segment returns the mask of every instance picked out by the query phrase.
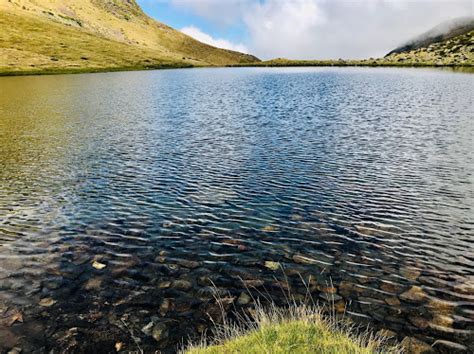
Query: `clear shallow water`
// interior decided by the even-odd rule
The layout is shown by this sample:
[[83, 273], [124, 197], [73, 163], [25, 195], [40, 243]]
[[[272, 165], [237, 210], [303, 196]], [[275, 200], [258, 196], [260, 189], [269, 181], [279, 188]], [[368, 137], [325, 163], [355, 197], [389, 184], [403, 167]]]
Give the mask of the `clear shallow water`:
[[[70, 342], [94, 334], [96, 349], [109, 350], [118, 339], [133, 349], [131, 330], [144, 346], [172, 349], [184, 334], [198, 332], [207, 324], [205, 314], [213, 311], [209, 287], [211, 283], [237, 297], [245, 287], [240, 279], [249, 280], [277, 298], [281, 272], [265, 268], [265, 260], [280, 261], [294, 294], [305, 292], [299, 277], [310, 278], [313, 296], [324, 301], [325, 293], [337, 291], [336, 301], [345, 305], [352, 318], [398, 332], [400, 338], [412, 335], [431, 344], [440, 338], [459, 343], [472, 351], [474, 323], [474, 236], [473, 75], [446, 71], [399, 69], [316, 68], [262, 69], [202, 69], [38, 77], [0, 78], [0, 316], [1, 350], [18, 343], [26, 349], [58, 347], [88, 350], [84, 343], [76, 347]], [[140, 329], [151, 321], [166, 323], [171, 334], [157, 343]], [[10, 323], [15, 310], [24, 314], [23, 322]], [[56, 301], [50, 308], [37, 305], [44, 298]], [[107, 266], [100, 270], [91, 267], [94, 259]], [[173, 305], [162, 311], [164, 300]], [[171, 283], [177, 279], [186, 280], [187, 284]]]

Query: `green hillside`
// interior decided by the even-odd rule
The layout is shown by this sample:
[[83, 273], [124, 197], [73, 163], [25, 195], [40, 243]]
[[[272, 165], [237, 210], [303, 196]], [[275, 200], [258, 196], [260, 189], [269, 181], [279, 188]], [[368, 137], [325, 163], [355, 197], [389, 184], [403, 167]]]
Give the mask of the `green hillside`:
[[474, 30], [446, 39], [442, 38], [441, 41], [428, 43], [424, 46], [420, 46], [414, 49], [410, 49], [403, 51], [392, 52], [382, 59], [386, 62], [403, 63], [416, 65], [421, 64], [459, 66], [470, 66], [474, 65]]
[[251, 55], [216, 48], [205, 44], [148, 17], [133, 0], [0, 0], [0, 74], [97, 71], [110, 70], [223, 65], [255, 62], [259, 60]]

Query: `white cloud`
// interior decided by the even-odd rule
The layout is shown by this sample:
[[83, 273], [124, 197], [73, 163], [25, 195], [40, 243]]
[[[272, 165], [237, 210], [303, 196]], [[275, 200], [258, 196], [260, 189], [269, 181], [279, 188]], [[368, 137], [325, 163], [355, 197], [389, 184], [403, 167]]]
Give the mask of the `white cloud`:
[[282, 57], [298, 59], [355, 58], [379, 57], [412, 38], [449, 19], [466, 16], [473, 16], [474, 0], [169, 0], [175, 8], [190, 12], [223, 28], [243, 23], [246, 30], [244, 44], [233, 44], [223, 39], [217, 40], [193, 27], [189, 34], [205, 42], [220, 46], [238, 47], [263, 59]]
[[231, 25], [240, 20], [242, 16], [249, 8], [255, 0], [170, 0], [171, 4], [175, 7], [180, 9], [189, 10], [199, 16], [210, 20], [216, 23], [226, 25]]
[[232, 50], [244, 53], [248, 53], [249, 51], [246, 46], [240, 43], [233, 43], [225, 39], [220, 39], [214, 38], [210, 35], [202, 31], [198, 28], [194, 26], [188, 26], [181, 29], [181, 33], [182, 32], [202, 42], [216, 47], [221, 48]]
[[297, 59], [352, 58], [361, 58], [382, 56], [407, 40], [446, 20], [457, 17], [473, 15], [472, 0], [368, 0], [364, 1], [328, 0], [294, 0], [290, 1], [274, 0], [266, 0], [252, 6], [243, 17], [250, 35], [249, 47], [254, 54], [262, 58], [284, 57]]

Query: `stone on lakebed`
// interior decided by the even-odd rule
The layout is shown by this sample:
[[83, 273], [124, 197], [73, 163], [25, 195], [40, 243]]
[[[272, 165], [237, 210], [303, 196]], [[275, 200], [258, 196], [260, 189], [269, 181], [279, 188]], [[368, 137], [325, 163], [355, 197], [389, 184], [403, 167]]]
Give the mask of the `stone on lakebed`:
[[427, 297], [427, 295], [420, 286], [412, 286], [410, 289], [403, 293], [398, 296], [402, 300], [412, 302], [420, 302], [424, 301]]
[[403, 348], [406, 353], [415, 354], [430, 354], [435, 352], [432, 347], [428, 344], [420, 340], [413, 337], [405, 337], [401, 343], [402, 348]]

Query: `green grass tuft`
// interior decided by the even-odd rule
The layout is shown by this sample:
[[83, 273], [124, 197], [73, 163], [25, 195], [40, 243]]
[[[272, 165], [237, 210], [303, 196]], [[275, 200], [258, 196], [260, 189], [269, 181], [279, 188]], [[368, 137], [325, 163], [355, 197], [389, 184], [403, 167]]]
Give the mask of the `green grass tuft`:
[[344, 320], [338, 319], [334, 316], [324, 317], [320, 308], [316, 306], [298, 305], [294, 303], [282, 309], [274, 305], [264, 307], [257, 300], [255, 311], [252, 316], [245, 317], [238, 323], [231, 323], [226, 317], [223, 324], [216, 326], [213, 339], [203, 338], [199, 344], [191, 344], [181, 353], [190, 354], [225, 354], [242, 353], [249, 354], [272, 353], [276, 354], [293, 353], [363, 354], [376, 353], [401, 353], [400, 349], [396, 347], [391, 347], [386, 344], [384, 338], [376, 336], [367, 331], [361, 331], [351, 326]]

